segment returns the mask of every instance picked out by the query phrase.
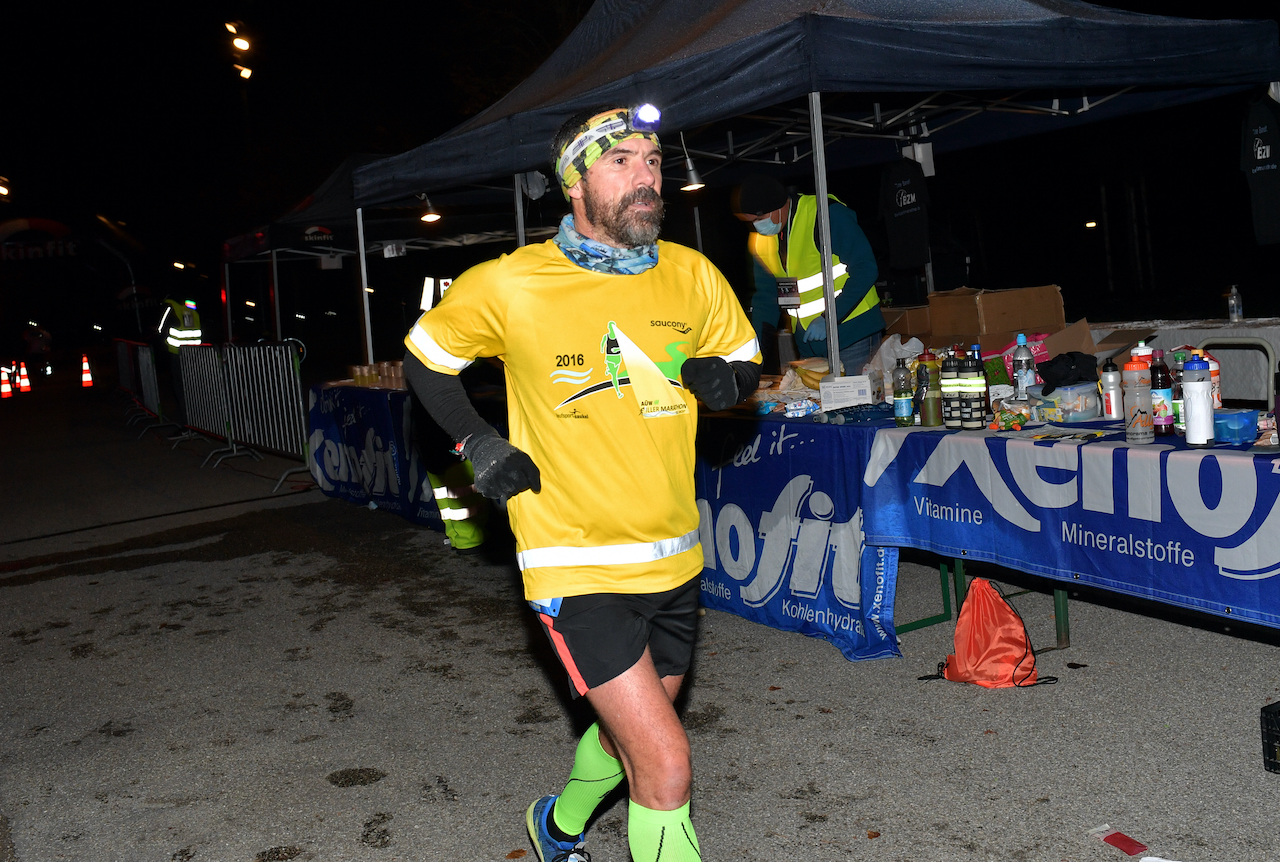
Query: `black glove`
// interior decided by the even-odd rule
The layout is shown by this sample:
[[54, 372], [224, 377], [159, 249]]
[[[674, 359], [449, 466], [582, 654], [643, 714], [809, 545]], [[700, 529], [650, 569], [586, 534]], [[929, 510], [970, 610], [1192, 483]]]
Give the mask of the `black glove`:
[[732, 367], [726, 360], [718, 357], [689, 358], [681, 365], [681, 374], [684, 386], [698, 398], [712, 411], [724, 410], [738, 403], [738, 390], [736, 376]]
[[477, 490], [486, 497], [504, 503], [508, 498], [529, 489], [540, 493], [540, 471], [528, 454], [515, 447], [494, 431], [490, 434], [474, 435], [464, 442], [463, 453], [472, 463], [474, 471], [474, 483]]

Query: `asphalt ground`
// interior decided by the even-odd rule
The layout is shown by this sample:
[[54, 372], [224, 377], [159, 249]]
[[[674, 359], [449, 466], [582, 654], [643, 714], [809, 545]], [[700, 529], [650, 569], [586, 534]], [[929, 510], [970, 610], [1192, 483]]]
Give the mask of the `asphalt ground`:
[[[564, 677], [521, 599], [518, 572], [501, 541], [488, 557], [456, 557], [436, 534], [389, 515], [318, 496], [303, 479], [269, 495], [284, 463], [238, 461], [201, 469], [208, 444], [188, 440], [172, 450], [154, 431], [139, 441], [110, 392], [51, 388], [0, 404], [0, 429], [9, 457], [0, 543], [0, 860], [531, 860], [522, 814], [532, 798], [561, 788], [577, 737], [591, 719], [583, 703], [570, 700]], [[1104, 823], [1148, 845], [1150, 854], [1182, 862], [1274, 860], [1280, 776], [1263, 770], [1258, 709], [1280, 698], [1280, 667], [1274, 635], [1083, 592], [1070, 603], [1071, 648], [1039, 655], [1039, 671], [1059, 677], [1057, 685], [997, 690], [924, 679], [952, 649], [953, 623], [903, 635], [903, 658], [850, 664], [828, 643], [780, 632], [713, 610], [701, 619], [693, 669], [679, 707], [692, 742], [695, 767], [693, 816], [706, 860], [1122, 860], [1126, 854], [1085, 834]], [[921, 618], [939, 609], [938, 576], [926, 556], [900, 566], [898, 619]], [[587, 836], [594, 862], [626, 862], [626, 800], [620, 792], [600, 812]], [[1038, 647], [1054, 642], [1053, 602], [1043, 583], [1013, 600]]]

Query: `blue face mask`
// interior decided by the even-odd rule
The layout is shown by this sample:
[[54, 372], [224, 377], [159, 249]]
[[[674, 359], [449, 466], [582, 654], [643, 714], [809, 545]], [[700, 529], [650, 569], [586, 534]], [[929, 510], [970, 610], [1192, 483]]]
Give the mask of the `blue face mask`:
[[753, 221], [753, 226], [757, 233], [766, 236], [773, 236], [778, 235], [781, 231], [783, 225], [779, 222], [774, 222], [770, 216], [767, 215], [757, 220]]

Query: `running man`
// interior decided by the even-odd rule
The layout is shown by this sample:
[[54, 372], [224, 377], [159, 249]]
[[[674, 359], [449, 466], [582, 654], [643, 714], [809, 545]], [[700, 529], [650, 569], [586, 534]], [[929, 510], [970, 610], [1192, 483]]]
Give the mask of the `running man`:
[[[634, 109], [604, 108], [581, 113], [564, 123], [552, 146], [555, 171], [571, 208], [554, 239], [481, 264], [459, 277], [439, 305], [422, 315], [407, 337], [406, 374], [421, 401], [474, 465], [476, 488], [490, 498], [507, 501], [526, 597], [568, 675], [572, 696], [585, 696], [599, 719], [580, 740], [564, 792], [535, 799], [525, 815], [540, 862], [589, 862], [583, 831], [598, 804], [626, 777], [629, 791], [628, 840], [634, 862], [689, 862], [702, 858], [689, 813], [692, 772], [690, 743], [672, 704], [689, 667], [695, 638], [702, 557], [694, 484], [695, 397], [716, 411], [744, 400], [758, 384], [760, 355], [754, 333], [726, 279], [704, 256], [686, 247], [657, 240], [664, 210], [656, 108], [644, 105]], [[482, 355], [501, 357], [507, 374], [510, 442], [479, 418], [457, 381], [456, 374]], [[657, 365], [677, 353], [685, 356], [676, 381]], [[626, 375], [609, 370], [612, 338]], [[596, 364], [605, 346], [605, 369]]]

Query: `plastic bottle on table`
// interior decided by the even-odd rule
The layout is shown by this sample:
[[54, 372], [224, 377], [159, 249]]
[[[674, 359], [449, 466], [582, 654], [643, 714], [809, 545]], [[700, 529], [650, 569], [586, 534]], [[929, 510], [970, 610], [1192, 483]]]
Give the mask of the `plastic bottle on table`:
[[1173, 409], [1173, 379], [1168, 367], [1163, 360], [1164, 350], [1155, 349], [1152, 356], [1153, 360], [1150, 370], [1150, 379], [1153, 431], [1156, 436], [1172, 436], [1175, 432]]
[[1211, 447], [1214, 443], [1214, 417], [1210, 375], [1208, 362], [1198, 356], [1194, 356], [1185, 363], [1182, 387], [1184, 400], [1183, 411], [1186, 428], [1185, 437], [1188, 445], [1194, 447]]
[[897, 426], [904, 427], [911, 426], [914, 422], [914, 394], [912, 384], [912, 376], [905, 357], [899, 357], [892, 373], [893, 394], [895, 422]]
[[1146, 345], [1145, 340], [1140, 340], [1135, 347], [1131, 348], [1131, 358], [1136, 361], [1146, 362], [1149, 366], [1154, 348]]
[[1183, 414], [1183, 391], [1182, 387], [1184, 368], [1184, 364], [1188, 357], [1188, 352], [1181, 350], [1177, 350], [1172, 353], [1173, 365], [1171, 371], [1173, 379], [1173, 410], [1175, 430], [1180, 433], [1185, 433], [1185, 424]]
[[1222, 409], [1220, 366], [1219, 362], [1209, 353], [1205, 351], [1204, 358], [1209, 365], [1210, 375], [1212, 402], [1215, 409]]
[[942, 360], [940, 374], [942, 414], [944, 427], [956, 429], [961, 428], [961, 404], [962, 396], [959, 375], [959, 368], [960, 360], [954, 353]]
[[1122, 382], [1126, 419], [1126, 442], [1132, 444], [1145, 444], [1153, 442], [1154, 434], [1151, 411], [1152, 404], [1150, 367], [1144, 361], [1132, 360], [1125, 364], [1122, 374]]
[[943, 425], [940, 382], [940, 364], [936, 355], [927, 350], [918, 357], [916, 394], [921, 427], [937, 427]]
[[1122, 391], [1122, 375], [1112, 358], [1108, 358], [1100, 374], [1100, 386], [1102, 406], [1102, 416], [1107, 419], [1125, 419]]
[[1027, 389], [1035, 384], [1035, 362], [1034, 355], [1028, 346], [1025, 334], [1019, 333], [1016, 342], [1017, 346], [1012, 357], [1012, 373], [1015, 390], [1014, 400], [1021, 401], [1028, 401]]
[[988, 409], [988, 387], [980, 356], [980, 345], [973, 345], [970, 351], [962, 356], [960, 367], [961, 397], [961, 428], [969, 430], [979, 430], [986, 427], [986, 416]]
[[1237, 285], [1232, 285], [1228, 297], [1228, 319], [1232, 322], [1240, 322], [1243, 318], [1242, 299], [1239, 293]]

